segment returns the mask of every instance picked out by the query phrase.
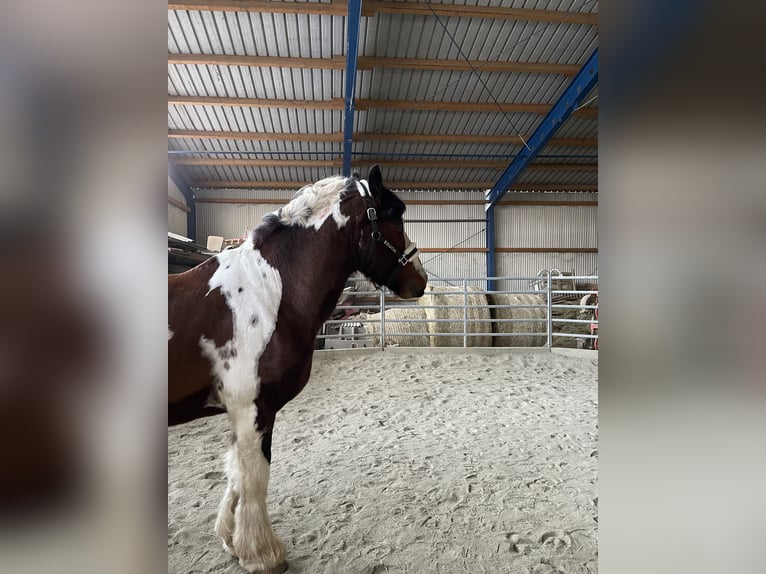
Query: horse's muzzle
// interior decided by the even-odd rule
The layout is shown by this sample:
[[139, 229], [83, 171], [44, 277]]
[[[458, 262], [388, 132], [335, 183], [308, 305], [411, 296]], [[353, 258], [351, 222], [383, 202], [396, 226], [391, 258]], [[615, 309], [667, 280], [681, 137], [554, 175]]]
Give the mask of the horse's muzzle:
[[413, 299], [420, 298], [424, 294], [425, 290], [425, 286], [420, 284], [420, 282], [416, 281], [411, 281], [406, 283], [405, 287], [399, 295], [402, 299]]

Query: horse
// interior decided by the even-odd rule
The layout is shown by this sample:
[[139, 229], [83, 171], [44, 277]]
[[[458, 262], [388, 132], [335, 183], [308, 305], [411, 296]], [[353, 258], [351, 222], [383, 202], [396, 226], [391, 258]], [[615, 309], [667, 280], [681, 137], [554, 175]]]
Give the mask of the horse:
[[405, 300], [423, 296], [428, 277], [403, 226], [404, 203], [385, 186], [379, 166], [372, 167], [366, 180], [334, 176], [301, 188], [287, 205], [265, 216], [240, 247], [221, 252], [185, 273], [169, 276], [168, 354], [168, 424], [174, 424], [226, 411], [232, 433], [225, 464], [227, 484], [214, 527], [226, 551], [239, 559], [239, 564], [249, 572], [276, 574], [287, 570], [285, 547], [272, 530], [266, 504], [271, 458], [272, 432], [277, 412], [303, 389], [309, 378], [316, 335], [333, 310], [350, 273], [360, 271], [376, 284], [386, 286]]

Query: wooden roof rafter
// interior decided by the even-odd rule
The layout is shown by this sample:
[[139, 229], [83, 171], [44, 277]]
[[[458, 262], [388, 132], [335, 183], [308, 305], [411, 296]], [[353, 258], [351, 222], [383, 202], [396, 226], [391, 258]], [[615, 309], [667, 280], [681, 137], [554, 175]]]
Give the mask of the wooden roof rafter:
[[[184, 130], [170, 129], [168, 133], [168, 139], [213, 139], [255, 141], [290, 141], [315, 143], [320, 142], [341, 142], [343, 137], [341, 132], [325, 134], [307, 134], [225, 131]], [[433, 142], [454, 143], [505, 144], [519, 145], [523, 143], [519, 136], [511, 135], [451, 134], [410, 134], [388, 133], [354, 133], [354, 141]], [[598, 147], [598, 138], [552, 138], [547, 145], [553, 146]]]
[[[545, 115], [552, 106], [545, 104], [513, 103], [471, 102], [423, 101], [397, 100], [357, 99], [356, 110], [385, 109], [401, 109], [415, 111], [432, 111], [530, 113]], [[168, 95], [168, 104], [184, 106], [199, 105], [266, 108], [292, 108], [318, 110], [344, 110], [344, 101], [341, 97], [327, 100], [294, 100], [201, 96], [184, 96]], [[586, 117], [598, 117], [598, 108], [585, 107], [578, 110], [572, 115]]]
[[[427, 16], [438, 16], [563, 23], [598, 26], [598, 13], [527, 9], [486, 6], [472, 6], [452, 4], [432, 4], [430, 8], [424, 3], [397, 2], [381, 0], [367, 0], [362, 7], [362, 16], [373, 16], [377, 14], [403, 14]], [[346, 16], [348, 12], [348, 3], [343, 0], [333, 0], [328, 3], [288, 2], [261, 0], [170, 0], [168, 4], [168, 10], [277, 13], [284, 14], [313, 14], [333, 16]]]

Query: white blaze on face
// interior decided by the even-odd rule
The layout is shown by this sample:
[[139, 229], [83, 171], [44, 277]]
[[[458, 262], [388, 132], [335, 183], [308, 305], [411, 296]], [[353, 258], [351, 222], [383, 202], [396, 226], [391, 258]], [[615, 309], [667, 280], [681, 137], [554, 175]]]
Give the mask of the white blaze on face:
[[[421, 276], [427, 281], [427, 273], [422, 264], [420, 260], [418, 255], [416, 254], [410, 261]], [[415, 243], [411, 242], [409, 238], [406, 233], [404, 233], [405, 241], [405, 246], [404, 255], [408, 254], [412, 249], [416, 247]]]

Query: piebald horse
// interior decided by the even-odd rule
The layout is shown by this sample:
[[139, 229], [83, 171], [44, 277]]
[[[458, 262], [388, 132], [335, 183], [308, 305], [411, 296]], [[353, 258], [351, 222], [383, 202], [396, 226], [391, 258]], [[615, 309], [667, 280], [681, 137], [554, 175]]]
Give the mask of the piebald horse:
[[424, 293], [428, 278], [403, 228], [404, 205], [383, 183], [379, 167], [372, 167], [366, 180], [333, 176], [301, 189], [288, 204], [267, 216], [240, 247], [222, 252], [189, 271], [169, 277], [169, 424], [175, 424], [226, 410], [232, 430], [232, 443], [226, 457], [227, 486], [214, 527], [224, 546], [247, 571], [272, 574], [286, 571], [286, 548], [272, 530], [266, 506], [271, 457], [272, 430], [277, 412], [303, 389], [310, 375], [315, 336], [332, 312], [349, 274], [359, 270], [378, 285], [385, 285], [402, 298], [418, 298]]

